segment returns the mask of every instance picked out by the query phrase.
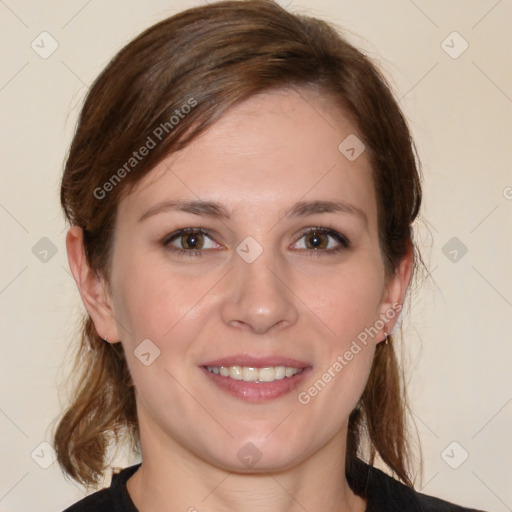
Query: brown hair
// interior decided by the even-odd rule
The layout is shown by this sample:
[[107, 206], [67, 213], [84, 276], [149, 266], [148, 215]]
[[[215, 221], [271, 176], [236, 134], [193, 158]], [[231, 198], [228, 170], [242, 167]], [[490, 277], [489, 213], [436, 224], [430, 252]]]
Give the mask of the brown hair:
[[[318, 19], [292, 14], [270, 0], [221, 1], [184, 11], [147, 29], [118, 53], [94, 82], [85, 101], [64, 170], [61, 191], [61, 202], [68, 222], [83, 229], [86, 258], [91, 268], [108, 280], [109, 263], [117, 205], [122, 197], [164, 157], [184, 147], [220, 117], [229, 108], [258, 93], [286, 87], [309, 87], [334, 100], [356, 123], [371, 161], [377, 198], [380, 245], [388, 274], [392, 274], [413, 243], [411, 225], [418, 213], [421, 201], [420, 175], [409, 130], [400, 109], [383, 77], [368, 58], [342, 38], [332, 26]], [[107, 467], [106, 452], [109, 444], [124, 432], [136, 443], [138, 435], [134, 390], [121, 345], [105, 343], [98, 335], [90, 318], [86, 316], [76, 363], [79, 378], [72, 402], [55, 430], [54, 443], [59, 462], [67, 474], [79, 482], [90, 484], [97, 482]], [[368, 440], [370, 464], [377, 453], [401, 481], [411, 485], [409, 466], [410, 453], [405, 426], [405, 401], [392, 342], [378, 344], [367, 385], [357, 407], [350, 416], [347, 446], [347, 472], [361, 451], [362, 440]], [[150, 137], [155, 144], [143, 159], [131, 161], [134, 151], [148, 143]]]

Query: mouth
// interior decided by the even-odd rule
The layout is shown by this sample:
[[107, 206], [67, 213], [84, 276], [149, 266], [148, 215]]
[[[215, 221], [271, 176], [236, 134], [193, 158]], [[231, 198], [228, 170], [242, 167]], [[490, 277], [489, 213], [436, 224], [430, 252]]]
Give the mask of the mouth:
[[274, 366], [258, 368], [247, 366], [223, 366], [217, 367], [207, 366], [206, 369], [211, 373], [232, 379], [248, 382], [254, 382], [258, 383], [263, 382], [274, 382], [274, 381], [292, 377], [297, 374], [302, 372], [304, 368], [299, 368], [280, 366]]
[[311, 370], [311, 366], [299, 361], [287, 358], [253, 358], [249, 356], [238, 356], [210, 362], [200, 367], [212, 383], [221, 390], [246, 401], [257, 403], [279, 398], [287, 394], [297, 387], [307, 373]]

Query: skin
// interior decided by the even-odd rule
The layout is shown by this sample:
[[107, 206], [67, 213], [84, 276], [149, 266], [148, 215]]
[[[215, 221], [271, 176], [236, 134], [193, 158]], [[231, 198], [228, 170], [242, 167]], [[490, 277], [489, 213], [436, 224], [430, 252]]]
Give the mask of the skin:
[[[128, 482], [128, 491], [141, 512], [176, 510], [296, 511], [301, 510], [364, 511], [365, 501], [352, 493], [345, 478], [345, 453], [348, 417], [363, 392], [376, 346], [393, 329], [396, 314], [306, 406], [297, 401], [297, 393], [308, 389], [350, 346], [353, 340], [395, 304], [402, 304], [411, 274], [411, 253], [406, 256], [392, 278], [387, 278], [378, 242], [376, 197], [366, 152], [351, 162], [337, 149], [341, 141], [358, 131], [347, 115], [311, 91], [287, 89], [259, 94], [234, 108], [184, 150], [171, 155], [154, 168], [119, 205], [109, 284], [88, 268], [83, 251], [81, 229], [72, 226], [66, 239], [70, 266], [87, 309], [100, 336], [112, 343], [122, 341], [136, 390], [143, 464]], [[220, 391], [198, 367], [206, 361], [237, 354], [260, 356], [280, 355], [306, 362], [313, 368], [298, 388], [282, 397], [262, 403], [250, 403]], [[174, 211], [160, 212], [139, 222], [139, 218], [160, 202], [179, 199], [217, 201], [233, 213], [230, 220]], [[161, 242], [167, 235], [184, 227], [203, 227], [213, 234], [203, 239], [202, 257], [175, 254]], [[345, 201], [363, 211], [367, 221], [351, 213], [317, 213], [304, 217], [281, 218], [280, 212], [303, 200]], [[341, 246], [331, 235], [320, 235], [325, 248], [312, 249], [312, 236], [300, 236], [305, 228], [324, 226], [346, 235], [352, 245], [336, 253], [327, 250]], [[253, 263], [246, 263], [235, 250], [247, 236], [253, 237], [264, 251]], [[143, 339], [151, 339], [161, 354], [147, 367], [136, 358], [133, 352]], [[248, 469], [236, 455], [249, 441], [257, 447], [262, 459]], [[183, 249], [185, 241], [177, 237], [170, 246]]]

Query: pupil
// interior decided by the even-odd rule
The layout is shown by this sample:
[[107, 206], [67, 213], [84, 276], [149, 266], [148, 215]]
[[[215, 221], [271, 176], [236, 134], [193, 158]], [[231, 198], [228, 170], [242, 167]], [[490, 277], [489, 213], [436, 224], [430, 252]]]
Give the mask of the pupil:
[[197, 235], [193, 234], [187, 234], [185, 237], [185, 247], [190, 248], [196, 248], [199, 242], [199, 238]]
[[315, 249], [322, 245], [321, 235], [314, 233], [310, 235], [310, 243]]

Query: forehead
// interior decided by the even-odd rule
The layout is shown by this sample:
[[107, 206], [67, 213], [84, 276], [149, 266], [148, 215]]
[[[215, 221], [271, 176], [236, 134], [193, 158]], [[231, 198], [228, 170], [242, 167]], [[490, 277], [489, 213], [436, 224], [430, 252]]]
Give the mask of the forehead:
[[376, 204], [370, 163], [364, 150], [356, 159], [349, 159], [338, 146], [349, 137], [361, 139], [356, 126], [346, 114], [328, 99], [308, 90], [286, 89], [257, 95], [234, 107], [181, 151], [171, 154], [146, 175], [120, 205], [120, 214], [133, 216], [161, 201], [176, 199], [185, 200], [208, 200], [221, 203], [234, 212], [241, 212], [259, 219], [263, 212], [282, 211], [286, 203], [316, 199], [349, 201], [365, 211], [370, 220], [376, 215]]

